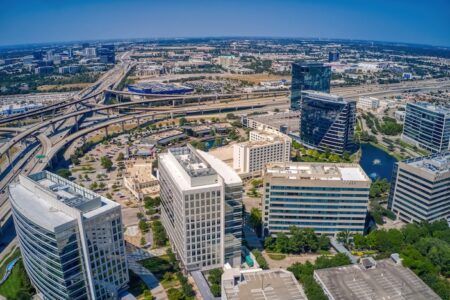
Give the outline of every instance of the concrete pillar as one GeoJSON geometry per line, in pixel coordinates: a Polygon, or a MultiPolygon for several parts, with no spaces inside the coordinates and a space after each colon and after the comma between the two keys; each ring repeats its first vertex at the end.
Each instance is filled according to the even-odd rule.
{"type": "Polygon", "coordinates": [[[170,112],[170,118],[173,119],[173,112],[170,112]]]}
{"type": "Polygon", "coordinates": [[[121,123],[121,127],[122,133],[125,132],[125,123],[123,120],[121,123]]]}
{"type": "Polygon", "coordinates": [[[172,106],[175,107],[176,105],[176,100],[172,100],[172,106]]]}
{"type": "Polygon", "coordinates": [[[108,125],[107,127],[106,125],[105,130],[106,137],[109,135],[108,130],[108,125]]]}
{"type": "Polygon", "coordinates": [[[137,121],[138,126],[140,126],[140,118],[138,116],[137,121]]]}
{"type": "Polygon", "coordinates": [[[56,129],[55,127],[55,123],[51,123],[52,128],[52,132],[55,133],[56,129]]]}

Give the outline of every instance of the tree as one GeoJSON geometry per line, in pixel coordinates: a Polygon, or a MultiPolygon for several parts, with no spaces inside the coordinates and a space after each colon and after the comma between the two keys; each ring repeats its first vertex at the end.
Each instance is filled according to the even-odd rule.
{"type": "Polygon", "coordinates": [[[152,223],[153,241],[156,246],[160,247],[165,245],[167,241],[167,235],[164,228],[162,224],[159,220],[157,220],[152,223]]]}
{"type": "Polygon", "coordinates": [[[254,208],[251,209],[249,220],[250,225],[254,228],[256,232],[259,232],[261,228],[262,222],[262,213],[260,209],[254,207],[254,208]]]}
{"type": "Polygon", "coordinates": [[[276,246],[275,248],[277,252],[285,253],[289,251],[289,239],[285,233],[282,232],[277,234],[276,242],[276,246]]]}
{"type": "Polygon", "coordinates": [[[171,288],[167,291],[168,299],[171,300],[184,300],[185,298],[183,292],[181,290],[173,288],[171,288]]]}
{"type": "Polygon", "coordinates": [[[212,284],[210,288],[211,292],[212,293],[214,297],[220,297],[221,295],[221,286],[218,284],[212,284]]]}
{"type": "Polygon", "coordinates": [[[214,269],[210,271],[209,270],[209,275],[208,279],[211,284],[218,284],[218,286],[221,282],[221,277],[223,273],[223,270],[219,268],[215,269],[214,269]]]}
{"type": "Polygon", "coordinates": [[[73,154],[70,156],[71,163],[72,161],[72,164],[77,165],[81,162],[80,161],[77,155],[73,154]]]}
{"type": "Polygon", "coordinates": [[[140,230],[142,233],[146,233],[148,232],[150,228],[148,223],[145,220],[141,219],[138,224],[138,226],[140,230]]]}
{"type": "Polygon", "coordinates": [[[111,160],[108,156],[105,156],[101,157],[101,166],[108,171],[112,171],[111,170],[113,166],[113,164],[111,160]]]}
{"type": "Polygon", "coordinates": [[[187,119],[183,117],[182,116],[179,120],[179,125],[182,126],[186,125],[187,123],[187,119]]]}
{"type": "Polygon", "coordinates": [[[95,190],[99,189],[98,188],[98,186],[97,182],[93,182],[90,186],[90,189],[95,190]]]}
{"type": "Polygon", "coordinates": [[[345,231],[338,232],[337,237],[337,241],[347,246],[348,245],[349,245],[350,240],[352,236],[352,233],[351,235],[350,231],[347,230],[345,231]]]}
{"type": "Polygon", "coordinates": [[[58,169],[57,171],[57,175],[58,175],[66,179],[69,179],[72,175],[71,171],[67,169],[61,168],[63,169],[58,169]]]}
{"type": "Polygon", "coordinates": [[[149,291],[148,289],[144,291],[142,295],[143,296],[143,300],[152,300],[154,299],[153,294],[152,296],[150,289],[149,291]]]}
{"type": "Polygon", "coordinates": [[[118,155],[117,160],[119,161],[123,161],[124,159],[124,153],[120,152],[118,155]]]}

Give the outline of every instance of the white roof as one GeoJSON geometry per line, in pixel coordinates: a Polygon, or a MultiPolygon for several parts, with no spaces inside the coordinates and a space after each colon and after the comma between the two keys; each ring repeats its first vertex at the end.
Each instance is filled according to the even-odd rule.
{"type": "Polygon", "coordinates": [[[198,152],[211,166],[224,180],[225,184],[229,185],[238,184],[242,184],[242,181],[238,174],[229,166],[226,163],[210,154],[199,150],[198,152]]]}

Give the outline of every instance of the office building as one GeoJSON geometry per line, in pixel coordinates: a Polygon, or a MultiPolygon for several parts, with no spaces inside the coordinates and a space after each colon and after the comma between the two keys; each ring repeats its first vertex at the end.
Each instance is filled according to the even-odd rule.
{"type": "Polygon", "coordinates": [[[161,220],[168,234],[171,244],[183,267],[186,271],[205,270],[221,267],[226,263],[239,267],[241,260],[242,220],[242,182],[238,175],[228,166],[218,159],[204,152],[197,150],[189,145],[187,147],[177,148],[172,148],[159,156],[159,171],[160,193],[162,205],[161,220]]]}
{"type": "Polygon", "coordinates": [[[254,130],[249,133],[249,141],[233,145],[233,168],[240,173],[248,173],[261,172],[267,163],[272,162],[289,162],[290,160],[291,138],[282,133],[269,129],[265,131],[254,130]]]}
{"type": "Polygon", "coordinates": [[[221,281],[222,293],[222,300],[235,300],[240,299],[251,300],[272,299],[295,300],[306,300],[307,298],[302,287],[292,273],[286,270],[282,269],[263,270],[259,268],[257,269],[247,269],[231,268],[226,265],[223,272],[221,281]]]}
{"type": "Polygon", "coordinates": [[[360,97],[357,103],[357,108],[364,111],[373,111],[379,108],[380,106],[380,101],[378,98],[372,97],[360,97]]]}
{"type": "Polygon", "coordinates": [[[370,262],[369,259],[363,259],[363,264],[343,266],[316,270],[314,272],[314,278],[323,290],[328,299],[419,299],[437,300],[442,299],[413,272],[392,259],[386,259],[370,262]]]}
{"type": "Polygon", "coordinates": [[[331,67],[318,62],[300,62],[292,64],[292,71],[291,94],[291,110],[299,110],[300,106],[301,92],[305,90],[310,90],[328,93],[330,92],[331,72],[331,67]]]}
{"type": "Polygon", "coordinates": [[[408,103],[406,106],[406,112],[403,132],[402,137],[403,140],[431,152],[440,152],[450,149],[450,107],[437,106],[424,102],[420,102],[418,103],[408,103]]]}
{"type": "Polygon", "coordinates": [[[42,66],[34,69],[36,75],[48,75],[52,73],[53,73],[54,68],[51,66],[42,66]]]}
{"type": "Polygon", "coordinates": [[[26,177],[19,174],[19,180],[9,185],[9,196],[16,230],[25,268],[32,283],[43,299],[117,299],[120,291],[126,288],[129,278],[123,237],[120,205],[68,180],[47,171],[43,171],[26,177]]]}
{"type": "Polygon", "coordinates": [[[289,163],[271,163],[266,166],[263,175],[264,184],[263,209],[263,227],[265,236],[282,232],[289,232],[289,226],[296,226],[302,228],[313,228],[316,233],[332,235],[342,231],[349,231],[355,233],[364,233],[371,181],[360,166],[355,164],[305,163],[291,162],[289,163]]]}
{"type": "Polygon", "coordinates": [[[299,111],[289,111],[287,112],[271,113],[259,115],[245,116],[241,116],[241,123],[246,127],[256,129],[264,130],[264,128],[268,128],[276,130],[286,134],[290,132],[299,132],[299,111]]]}
{"type": "Polygon", "coordinates": [[[131,163],[127,163],[125,173],[123,179],[124,185],[137,200],[142,201],[146,197],[154,197],[159,196],[159,183],[156,177],[152,173],[152,162],[136,163],[136,160],[131,163]]]}
{"type": "Polygon", "coordinates": [[[337,51],[330,51],[329,54],[328,58],[328,62],[335,62],[339,61],[340,55],[341,54],[337,51]]]}
{"type": "Polygon", "coordinates": [[[90,48],[86,48],[82,51],[84,51],[84,56],[88,58],[92,58],[96,57],[97,53],[96,48],[92,47],[88,47],[90,48]]]}
{"type": "Polygon", "coordinates": [[[450,151],[423,157],[415,158],[396,163],[394,167],[393,178],[388,204],[388,208],[397,214],[398,218],[404,221],[409,222],[433,221],[441,219],[450,218],[450,151]]]}
{"type": "Polygon", "coordinates": [[[343,97],[312,91],[303,91],[301,98],[300,129],[300,134],[299,141],[307,147],[323,151],[329,150],[334,153],[341,154],[345,152],[353,152],[355,147],[354,140],[354,130],[356,119],[356,101],[342,98],[343,97]]]}

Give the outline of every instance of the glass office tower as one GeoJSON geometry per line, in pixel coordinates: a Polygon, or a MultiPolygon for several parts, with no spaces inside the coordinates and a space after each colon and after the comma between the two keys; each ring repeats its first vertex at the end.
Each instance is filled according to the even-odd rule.
{"type": "Polygon", "coordinates": [[[301,92],[305,90],[310,90],[328,93],[330,92],[331,70],[331,66],[326,66],[322,63],[316,62],[298,62],[292,64],[292,72],[291,95],[291,110],[298,110],[301,108],[299,107],[301,96],[301,92]]]}
{"type": "Polygon", "coordinates": [[[406,110],[404,128],[402,136],[402,139],[407,142],[412,143],[419,147],[432,152],[441,152],[450,149],[450,107],[436,106],[429,103],[420,102],[418,103],[407,103],[406,110]]]}
{"type": "Polygon", "coordinates": [[[354,139],[354,129],[356,118],[356,102],[353,100],[346,100],[341,97],[333,95],[311,91],[304,91],[301,95],[300,138],[300,142],[307,147],[323,151],[329,150],[334,153],[341,154],[345,152],[353,152],[355,148],[354,139]]]}
{"type": "Polygon", "coordinates": [[[76,299],[84,300],[89,299],[118,299],[120,292],[126,289],[129,281],[121,217],[121,206],[114,202],[68,180],[46,171],[26,176],[19,175],[19,181],[9,184],[9,195],[15,227],[17,234],[25,268],[32,283],[38,292],[45,300],[76,299]]]}

